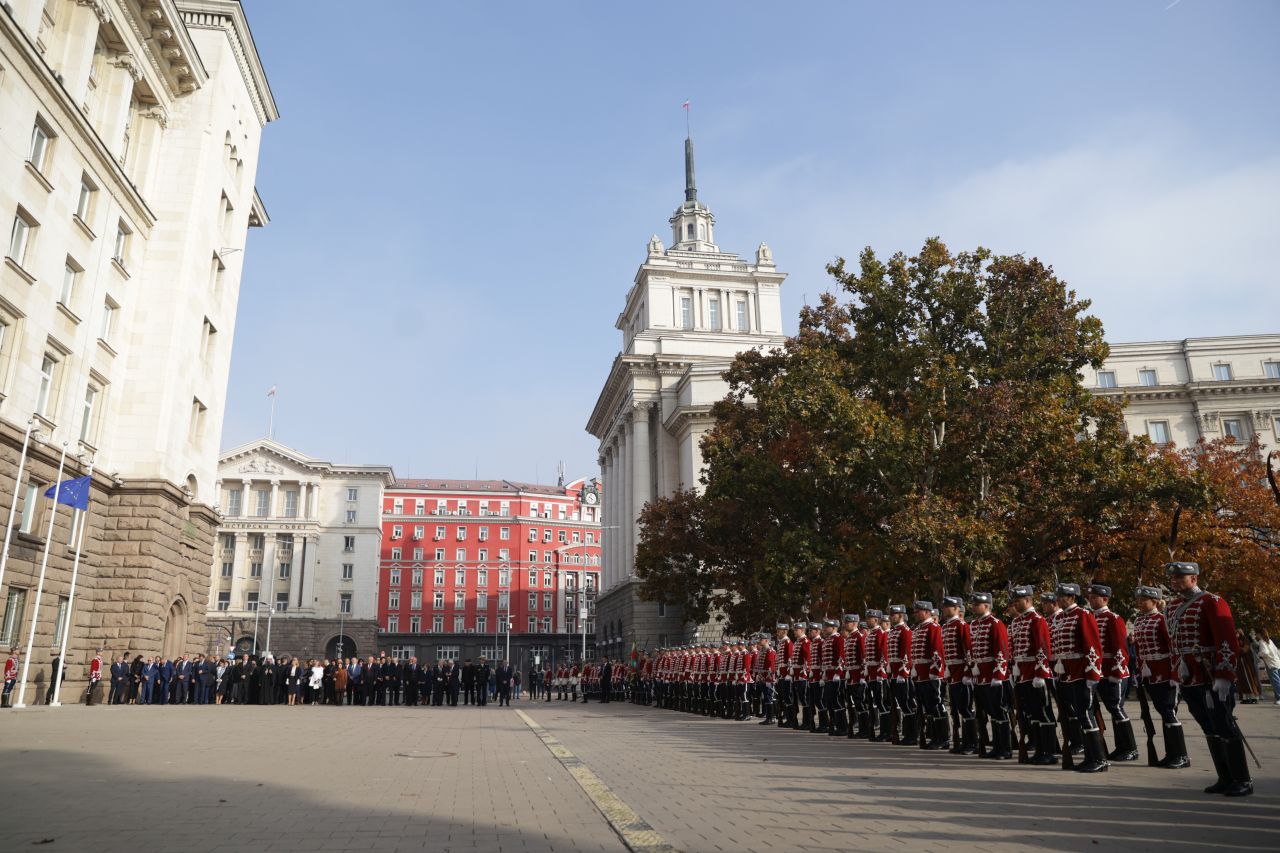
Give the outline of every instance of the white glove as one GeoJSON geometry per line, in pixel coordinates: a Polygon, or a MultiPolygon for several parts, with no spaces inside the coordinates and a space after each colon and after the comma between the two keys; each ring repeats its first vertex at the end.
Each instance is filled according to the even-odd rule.
{"type": "Polygon", "coordinates": [[[1041,689],[1045,687],[1045,680],[1040,677],[1036,677],[1032,679],[1033,687],[1037,689],[1041,689]]]}
{"type": "Polygon", "coordinates": [[[962,684],[969,686],[973,686],[975,683],[974,678],[966,676],[962,678],[962,684]]]}
{"type": "Polygon", "coordinates": [[[904,677],[900,676],[896,676],[893,680],[897,683],[905,683],[906,679],[904,677]]]}
{"type": "Polygon", "coordinates": [[[1121,684],[1124,679],[1116,677],[1110,675],[1107,680],[1114,684],[1121,684]]]}
{"type": "Polygon", "coordinates": [[[1232,687],[1232,683],[1229,679],[1217,678],[1213,684],[1213,691],[1217,697],[1221,702],[1226,703],[1232,687]]]}
{"type": "Polygon", "coordinates": [[[832,682],[841,682],[841,678],[838,674],[831,679],[832,682]]]}
{"type": "Polygon", "coordinates": [[[1144,680],[1151,679],[1152,673],[1148,665],[1144,663],[1141,667],[1140,674],[1144,680]]]}

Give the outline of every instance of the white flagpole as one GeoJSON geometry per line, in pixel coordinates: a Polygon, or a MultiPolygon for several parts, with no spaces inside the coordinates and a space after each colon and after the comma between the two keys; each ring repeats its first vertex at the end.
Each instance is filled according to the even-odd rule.
{"type": "MultiPolygon", "coordinates": [[[[64,440],[56,478],[54,495],[45,542],[44,553],[41,564],[36,595],[24,657],[18,700],[13,706],[16,710],[25,707],[24,699],[36,626],[38,621],[39,609],[46,573],[50,547],[60,492],[62,475],[65,465],[67,442],[64,440]]],[[[60,658],[56,676],[60,683],[65,668],[65,664],[60,658]]]]}
{"type": "MultiPolygon", "coordinates": [[[[74,559],[68,602],[59,656],[60,666],[65,668],[65,661],[67,642],[73,623],[73,606],[79,567],[85,535],[85,531],[88,525],[88,508],[80,511],[76,551],[74,559]]],[[[51,707],[60,707],[60,692],[63,679],[59,679],[56,685],[51,707]]],[[[88,467],[87,475],[89,479],[88,489],[91,495],[93,470],[96,459],[92,459],[88,467]]],[[[73,509],[73,519],[77,518],[73,509]]]]}
{"type": "Polygon", "coordinates": [[[269,422],[268,439],[274,439],[274,414],[277,391],[277,386],[273,385],[269,393],[270,401],[270,409],[269,422]]]}
{"type": "Polygon", "coordinates": [[[0,554],[0,587],[2,587],[3,578],[9,555],[17,504],[22,485],[22,481],[30,440],[35,428],[36,420],[33,416],[28,421],[14,487],[14,491],[5,532],[3,550],[0,554]]]}

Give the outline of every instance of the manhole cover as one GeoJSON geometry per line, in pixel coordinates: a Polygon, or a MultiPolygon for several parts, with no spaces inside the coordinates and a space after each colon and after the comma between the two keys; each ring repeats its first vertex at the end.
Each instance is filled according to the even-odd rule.
{"type": "Polygon", "coordinates": [[[400,757],[410,759],[431,759],[457,756],[455,752],[435,751],[426,751],[416,752],[401,752],[393,754],[394,757],[400,757]]]}

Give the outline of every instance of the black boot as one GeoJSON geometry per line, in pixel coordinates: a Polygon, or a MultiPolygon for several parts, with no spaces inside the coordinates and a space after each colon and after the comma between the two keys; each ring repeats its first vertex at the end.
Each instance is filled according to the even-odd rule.
{"type": "Polygon", "coordinates": [[[898,745],[913,746],[917,746],[919,734],[918,717],[916,713],[908,712],[904,711],[901,715],[903,723],[902,736],[898,745]]]}
{"type": "Polygon", "coordinates": [[[977,722],[976,718],[962,718],[961,726],[962,738],[960,750],[960,754],[967,755],[973,755],[977,753],[978,749],[978,745],[977,722]]]}
{"type": "Polygon", "coordinates": [[[878,729],[878,733],[871,739],[876,742],[891,742],[892,738],[891,732],[892,724],[892,716],[891,712],[879,712],[878,729]]]}
{"type": "Polygon", "coordinates": [[[1008,720],[1002,721],[992,720],[992,743],[991,748],[986,757],[993,760],[1008,760],[1012,758],[1012,747],[1011,724],[1008,720]]]}
{"type": "Polygon", "coordinates": [[[1251,795],[1253,791],[1253,785],[1247,761],[1243,737],[1237,736],[1225,740],[1225,752],[1231,781],[1229,785],[1222,793],[1228,797],[1242,797],[1251,795]]]}
{"type": "Polygon", "coordinates": [[[1108,756],[1109,761],[1136,761],[1138,757],[1137,747],[1131,720],[1113,721],[1115,748],[1108,756]]]}
{"type": "Polygon", "coordinates": [[[1162,726],[1166,753],[1165,757],[1158,762],[1158,766],[1170,769],[1180,769],[1192,766],[1187,755],[1183,726],[1179,724],[1162,726]]]}
{"type": "Polygon", "coordinates": [[[922,747],[928,750],[951,750],[949,719],[945,716],[929,717],[929,739],[922,747]]]}
{"type": "Polygon", "coordinates": [[[1084,761],[1074,769],[1078,772],[1088,773],[1105,772],[1109,766],[1107,761],[1105,747],[1101,731],[1095,727],[1083,732],[1084,761]]]}
{"type": "Polygon", "coordinates": [[[765,702],[763,706],[764,714],[764,718],[758,725],[773,725],[775,722],[774,716],[773,703],[765,702]]]}
{"type": "Polygon", "coordinates": [[[857,712],[853,707],[849,707],[846,711],[847,726],[845,734],[848,739],[860,738],[864,735],[863,728],[863,719],[861,713],[857,712]]]}
{"type": "Polygon", "coordinates": [[[1077,755],[1080,749],[1079,745],[1081,742],[1081,728],[1079,722],[1074,719],[1066,720],[1064,737],[1062,747],[1063,751],[1070,750],[1070,754],[1074,756],[1077,755]]]}
{"type": "Polygon", "coordinates": [[[1030,760],[1030,764],[1040,766],[1047,766],[1056,765],[1059,759],[1055,755],[1056,740],[1055,735],[1056,728],[1053,724],[1043,723],[1034,724],[1035,738],[1035,753],[1030,760]]]}
{"type": "Polygon", "coordinates": [[[1207,741],[1214,767],[1218,777],[1217,782],[1203,789],[1205,793],[1216,794],[1225,792],[1232,784],[1227,759],[1225,742],[1220,738],[1213,736],[1208,736],[1207,741]]]}
{"type": "Polygon", "coordinates": [[[812,732],[816,734],[826,734],[829,730],[828,711],[819,709],[817,713],[818,725],[812,732]]]}
{"type": "Polygon", "coordinates": [[[803,715],[800,727],[800,731],[813,732],[816,728],[814,720],[814,709],[810,706],[804,706],[803,715]]]}
{"type": "Polygon", "coordinates": [[[862,727],[861,734],[863,738],[869,741],[876,741],[876,731],[875,726],[876,716],[870,711],[863,711],[860,716],[862,721],[862,727]]]}

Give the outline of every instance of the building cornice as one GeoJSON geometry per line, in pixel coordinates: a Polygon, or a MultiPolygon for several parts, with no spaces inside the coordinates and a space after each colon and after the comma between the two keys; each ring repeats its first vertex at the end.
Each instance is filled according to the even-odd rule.
{"type": "Polygon", "coordinates": [[[279,113],[248,23],[241,4],[235,0],[175,0],[187,28],[223,30],[227,35],[260,124],[264,125],[279,118],[279,113]]]}
{"type": "Polygon", "coordinates": [[[177,98],[195,91],[208,81],[208,73],[189,33],[173,0],[137,0],[142,16],[135,15],[132,5],[128,0],[116,4],[134,38],[142,48],[147,61],[158,80],[162,81],[172,98],[177,98]]]}
{"type": "Polygon", "coordinates": [[[1140,386],[1122,386],[1114,388],[1095,388],[1089,389],[1099,397],[1123,399],[1131,401],[1154,401],[1175,400],[1196,401],[1271,394],[1280,395],[1280,380],[1261,378],[1251,378],[1226,381],[1211,381],[1195,382],[1172,385],[1140,386]]]}
{"type": "MultiPolygon", "coordinates": [[[[382,480],[385,489],[395,482],[394,470],[389,466],[333,463],[312,458],[271,439],[259,439],[227,450],[219,456],[218,465],[219,469],[240,459],[250,458],[259,455],[266,455],[308,470],[322,476],[345,476],[375,478],[382,480]]],[[[237,473],[273,475],[284,472],[272,472],[239,471],[225,473],[233,477],[237,473]]],[[[219,476],[224,474],[220,469],[219,476]]]]}

